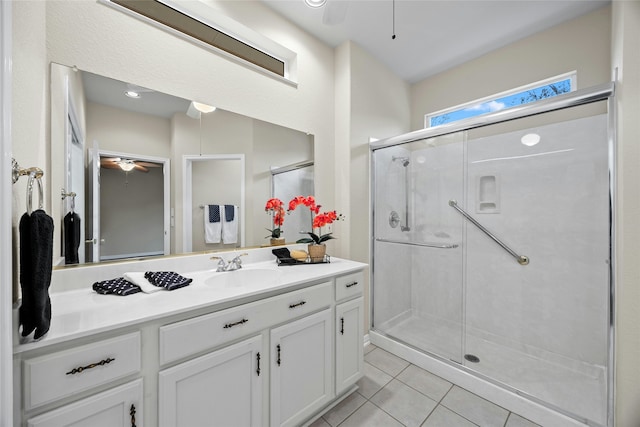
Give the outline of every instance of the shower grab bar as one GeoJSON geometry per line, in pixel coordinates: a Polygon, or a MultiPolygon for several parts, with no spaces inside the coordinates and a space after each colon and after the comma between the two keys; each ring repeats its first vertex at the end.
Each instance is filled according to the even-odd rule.
{"type": "Polygon", "coordinates": [[[393,240],[377,238],[375,240],[379,242],[398,244],[402,244],[406,245],[424,247],[444,249],[453,249],[458,247],[458,244],[443,244],[421,243],[409,242],[393,240]]]}
{"type": "Polygon", "coordinates": [[[466,212],[461,208],[457,205],[457,201],[452,199],[453,200],[449,200],[449,205],[458,211],[461,215],[472,223],[477,227],[484,233],[499,245],[512,256],[514,257],[519,264],[524,265],[529,265],[529,258],[524,255],[519,255],[499,239],[466,212]]]}

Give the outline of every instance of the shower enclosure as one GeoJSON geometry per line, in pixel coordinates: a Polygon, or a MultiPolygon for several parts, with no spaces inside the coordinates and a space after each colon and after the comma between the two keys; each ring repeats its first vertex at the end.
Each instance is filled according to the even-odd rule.
{"type": "Polygon", "coordinates": [[[374,344],[392,349],[400,346],[456,370],[471,374],[480,381],[506,390],[560,414],[597,426],[612,426],[612,312],[613,152],[612,83],[450,125],[445,125],[372,143],[372,185],[373,225],[371,297],[372,316],[371,339],[374,344]]]}

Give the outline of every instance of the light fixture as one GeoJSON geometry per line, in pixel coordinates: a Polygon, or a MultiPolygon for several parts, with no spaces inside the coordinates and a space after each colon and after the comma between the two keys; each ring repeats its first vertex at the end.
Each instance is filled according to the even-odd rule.
{"type": "Polygon", "coordinates": [[[317,8],[321,7],[325,5],[327,0],[305,0],[305,2],[309,7],[313,8],[317,8]]]}
{"type": "Polygon", "coordinates": [[[138,99],[141,97],[140,93],[132,90],[128,90],[124,92],[126,96],[131,98],[138,99]]]}
{"type": "Polygon", "coordinates": [[[536,133],[529,133],[524,135],[521,139],[521,143],[525,145],[530,147],[535,145],[539,143],[541,139],[540,135],[536,133]]]}
{"type": "Polygon", "coordinates": [[[126,172],[128,172],[134,169],[136,165],[135,164],[132,160],[120,160],[116,162],[121,169],[126,172]]]}
{"type": "Polygon", "coordinates": [[[208,113],[212,112],[216,110],[216,107],[214,106],[209,105],[193,101],[192,100],[192,104],[195,109],[202,113],[208,113]]]}

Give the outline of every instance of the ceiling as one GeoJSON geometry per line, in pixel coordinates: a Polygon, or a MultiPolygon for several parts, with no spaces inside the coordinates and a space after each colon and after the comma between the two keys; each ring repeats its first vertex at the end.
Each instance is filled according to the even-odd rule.
{"type": "Polygon", "coordinates": [[[398,76],[410,83],[417,82],[513,42],[609,4],[608,0],[394,0],[330,0],[322,7],[314,9],[307,6],[303,0],[261,0],[275,11],[334,48],[347,40],[354,41],[387,66],[398,76]],[[392,39],[394,32],[394,14],[396,38],[392,39]]]}

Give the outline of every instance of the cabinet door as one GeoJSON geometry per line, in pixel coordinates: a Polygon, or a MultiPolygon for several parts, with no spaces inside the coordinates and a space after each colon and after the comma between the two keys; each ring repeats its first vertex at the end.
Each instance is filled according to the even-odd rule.
{"type": "Polygon", "coordinates": [[[162,371],[159,375],[159,423],[160,427],[171,426],[191,427],[196,426],[260,426],[262,422],[262,379],[264,375],[261,359],[262,337],[257,336],[162,371]]]}
{"type": "Polygon", "coordinates": [[[60,427],[64,426],[85,427],[139,427],[143,426],[143,412],[142,408],[143,396],[143,383],[141,379],[109,390],[30,419],[26,422],[29,427],[60,427]]]}
{"type": "Polygon", "coordinates": [[[336,395],[340,393],[358,381],[362,375],[363,367],[363,338],[364,308],[363,298],[361,297],[354,300],[343,303],[336,306],[336,395]]]}
{"type": "Polygon", "coordinates": [[[271,330],[271,383],[270,387],[271,413],[271,427],[298,425],[328,402],[332,397],[332,345],[331,310],[328,309],[271,330]]]}

